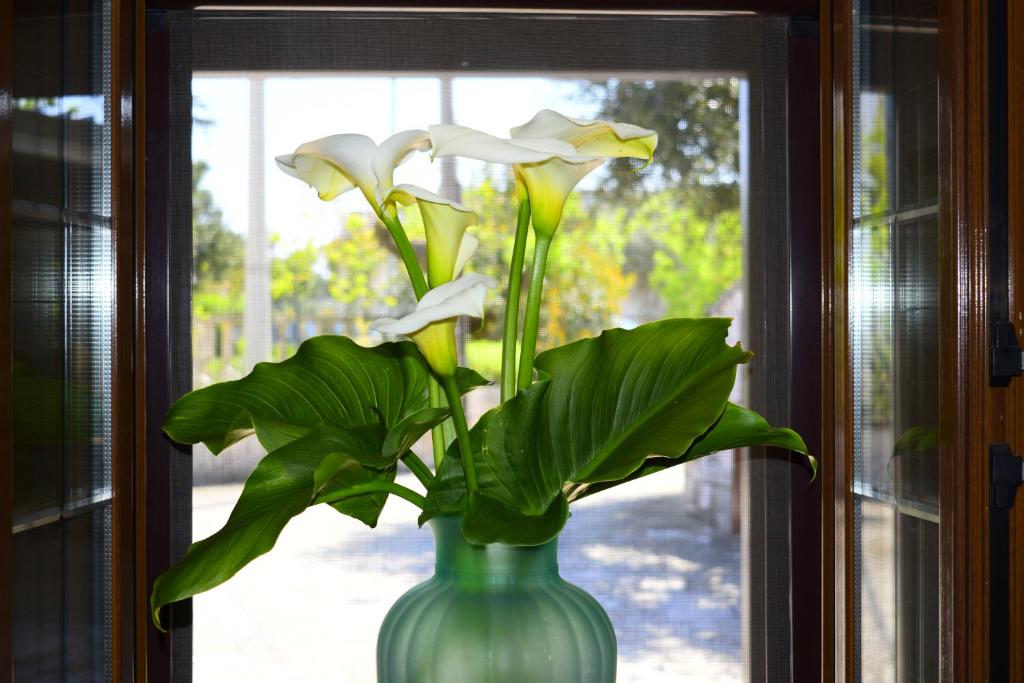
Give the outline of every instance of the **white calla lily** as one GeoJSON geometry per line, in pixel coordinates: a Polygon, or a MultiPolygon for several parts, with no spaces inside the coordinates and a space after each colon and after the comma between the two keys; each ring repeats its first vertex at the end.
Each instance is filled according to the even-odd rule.
{"type": "Polygon", "coordinates": [[[414,129],[399,132],[384,140],[376,150],[372,160],[372,167],[377,180],[377,191],[385,190],[394,184],[394,170],[403,163],[416,151],[426,151],[430,149],[429,134],[425,130],[414,129]]]}
{"type": "Polygon", "coordinates": [[[430,146],[428,132],[420,130],[408,130],[393,135],[378,146],[368,136],[357,134],[341,134],[325,137],[302,144],[292,154],[275,157],[280,170],[305,182],[317,190],[319,197],[324,200],[331,200],[353,188],[359,188],[375,212],[380,212],[379,194],[392,186],[394,169],[403,162],[415,151],[426,151],[430,146]]]}
{"type": "Polygon", "coordinates": [[[545,162],[516,165],[515,169],[519,180],[526,189],[530,202],[534,230],[539,234],[551,238],[560,223],[565,203],[573,189],[584,177],[604,163],[604,158],[594,158],[590,161],[574,163],[565,161],[560,158],[553,158],[545,162]]]}
{"type": "Polygon", "coordinates": [[[470,273],[430,290],[421,298],[413,312],[399,319],[380,318],[371,324],[371,328],[383,334],[407,336],[415,342],[430,366],[440,377],[451,377],[455,373],[458,363],[455,341],[455,324],[459,316],[483,317],[486,292],[498,285],[494,279],[483,274],[470,273]]]}
{"type": "Polygon", "coordinates": [[[522,140],[551,139],[570,144],[578,157],[596,157],[598,162],[571,162],[564,158],[554,158],[547,162],[517,165],[517,170],[530,198],[535,229],[544,234],[552,235],[560,221],[566,198],[579,181],[608,158],[633,157],[650,161],[657,143],[657,132],[631,124],[574,119],[548,109],[539,112],[527,123],[510,130],[511,140],[515,142],[522,140]]]}
{"type": "Polygon", "coordinates": [[[458,250],[453,271],[452,277],[455,278],[459,276],[464,268],[478,248],[480,244],[479,239],[472,234],[466,233],[463,237],[458,250]]]}
{"type": "Polygon", "coordinates": [[[560,220],[565,200],[580,179],[603,162],[601,157],[580,154],[570,143],[552,138],[537,137],[500,138],[462,125],[430,125],[429,130],[434,156],[461,156],[491,163],[510,164],[514,166],[518,184],[524,187],[531,203],[534,228],[544,234],[553,234],[560,220]]]}
{"type": "Polygon", "coordinates": [[[462,126],[446,125],[430,126],[429,130],[434,156],[462,156],[493,163],[514,164],[517,181],[525,189],[530,201],[534,229],[542,236],[552,237],[560,221],[566,199],[581,179],[611,157],[634,157],[650,161],[657,143],[657,132],[631,124],[574,119],[550,110],[542,110],[527,123],[512,129],[510,138],[500,138],[462,126]]]}
{"type": "Polygon", "coordinates": [[[423,220],[426,236],[428,281],[431,287],[437,287],[456,278],[480,242],[465,230],[479,223],[477,214],[464,205],[414,185],[400,185],[391,189],[382,201],[382,207],[396,201],[404,205],[417,204],[423,220]]]}
{"type": "Polygon", "coordinates": [[[548,250],[561,219],[567,197],[581,179],[611,157],[633,157],[650,161],[657,143],[657,132],[627,123],[593,121],[570,118],[551,110],[542,110],[526,123],[510,130],[510,138],[504,139],[460,126],[431,126],[429,130],[434,156],[462,156],[494,163],[513,164],[520,200],[520,210],[509,280],[502,362],[502,393],[504,401],[531,383],[541,300],[548,250]],[[526,242],[527,221],[532,222],[535,235],[534,261],[523,329],[522,346],[517,380],[515,376],[515,342],[518,313],[518,294],[526,242]]]}
{"type": "Polygon", "coordinates": [[[571,144],[555,139],[538,139],[523,137],[516,139],[500,138],[478,130],[454,124],[437,124],[428,127],[433,157],[461,156],[491,163],[513,164],[542,162],[558,156],[568,162],[590,161],[590,157],[582,158],[571,144]]]}
{"type": "Polygon", "coordinates": [[[510,130],[512,139],[552,138],[572,144],[577,154],[599,156],[609,158],[631,157],[644,159],[649,162],[657,145],[658,137],[656,132],[633,124],[579,119],[569,117],[548,109],[539,112],[527,123],[510,130]]]}

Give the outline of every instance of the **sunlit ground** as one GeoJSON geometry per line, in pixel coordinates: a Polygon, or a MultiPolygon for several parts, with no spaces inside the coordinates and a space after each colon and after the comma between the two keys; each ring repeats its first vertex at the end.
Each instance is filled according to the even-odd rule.
{"type": "MultiPolygon", "coordinates": [[[[194,677],[199,683],[242,680],[304,683],[318,681],[369,683],[375,680],[375,645],[377,630],[391,604],[404,592],[432,574],[433,542],[430,531],[415,527],[416,509],[396,498],[387,505],[375,531],[322,505],[307,511],[285,529],[275,549],[240,572],[232,581],[194,600],[194,677]]],[[[738,536],[715,533],[678,513],[682,470],[658,474],[579,503],[562,537],[559,560],[563,577],[589,590],[607,609],[618,634],[620,683],[738,680],[741,676],[740,547],[738,536]]],[[[223,524],[240,491],[240,485],[197,487],[194,491],[194,537],[205,537],[223,524]]]]}

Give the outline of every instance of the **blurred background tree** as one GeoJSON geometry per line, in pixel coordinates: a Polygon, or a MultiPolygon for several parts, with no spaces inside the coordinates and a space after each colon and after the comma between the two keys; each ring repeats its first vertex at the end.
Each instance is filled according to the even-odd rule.
{"type": "Polygon", "coordinates": [[[626,159],[611,160],[603,188],[618,198],[636,193],[656,179],[661,187],[674,187],[690,200],[700,202],[706,214],[739,207],[739,79],[732,77],[661,81],[624,81],[613,79],[593,83],[583,88],[581,96],[595,99],[600,103],[597,118],[634,123],[658,132],[659,142],[652,168],[656,173],[647,175],[648,183],[636,183],[637,162],[626,159]]]}
{"type": "Polygon", "coordinates": [[[192,297],[193,335],[206,335],[206,343],[193,345],[207,350],[200,362],[194,365],[194,386],[201,386],[211,382],[230,378],[240,373],[242,361],[242,343],[236,330],[244,305],[243,286],[244,238],[224,225],[222,211],[217,207],[212,193],[200,184],[210,168],[204,161],[193,162],[192,171],[193,279],[192,297]]]}
{"type": "MultiPolygon", "coordinates": [[[[274,358],[280,361],[296,351],[300,339],[307,336],[300,327],[304,319],[315,313],[317,305],[327,296],[327,276],[323,271],[321,251],[311,241],[306,244],[282,255],[271,257],[271,281],[270,288],[272,309],[274,358]]],[[[280,241],[280,235],[271,235],[271,251],[280,241]]]]}
{"type": "Polygon", "coordinates": [[[192,185],[193,262],[193,298],[195,307],[194,314],[201,316],[236,311],[241,313],[244,240],[242,236],[227,229],[224,224],[221,210],[216,206],[212,193],[200,185],[209,168],[205,161],[193,162],[192,185]]]}
{"type": "MultiPolygon", "coordinates": [[[[663,316],[701,316],[740,282],[743,266],[739,181],[739,81],[733,77],[676,81],[624,81],[580,82],[577,97],[596,105],[598,118],[630,122],[658,131],[659,143],[654,162],[644,169],[624,159],[612,161],[568,200],[548,271],[540,344],[545,349],[611,327],[640,324],[663,316]]],[[[339,213],[336,239],[282,250],[282,239],[275,238],[270,262],[274,358],[289,356],[303,339],[316,334],[344,334],[370,344],[369,323],[378,316],[402,314],[415,303],[387,235],[370,213],[339,213]]],[[[208,378],[228,379],[241,362],[240,328],[245,237],[226,228],[212,194],[200,184],[209,167],[197,161],[193,175],[194,271],[193,303],[198,333],[215,335],[207,344],[217,348],[206,364],[208,378]]],[[[516,202],[508,168],[488,166],[460,189],[462,202],[477,211],[481,223],[471,229],[482,243],[469,269],[493,276],[499,283],[486,318],[466,331],[466,360],[486,375],[496,377],[500,360],[500,324],[513,239],[516,202]]],[[[401,208],[402,220],[423,261],[424,254],[422,221],[415,207],[401,208]]],[[[525,263],[531,264],[532,243],[525,263]]]]}

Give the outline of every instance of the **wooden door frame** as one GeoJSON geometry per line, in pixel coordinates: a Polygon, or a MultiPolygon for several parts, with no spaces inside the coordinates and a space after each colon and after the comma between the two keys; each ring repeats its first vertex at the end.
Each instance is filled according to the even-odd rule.
{"type": "Polygon", "coordinates": [[[949,360],[940,366],[940,394],[945,397],[940,411],[940,602],[941,672],[945,681],[982,681],[988,679],[988,604],[986,587],[988,574],[988,444],[992,439],[993,420],[1000,420],[1003,410],[998,389],[988,388],[987,183],[985,143],[986,113],[985,55],[987,50],[984,0],[940,0],[939,164],[940,168],[940,356],[949,360]]]}
{"type": "MultiPolygon", "coordinates": [[[[1024,333],[1024,324],[1020,323],[1024,308],[1024,230],[1019,226],[1024,226],[1024,81],[1024,16],[1024,7],[1019,1],[1008,3],[1008,137],[1009,158],[1008,163],[1010,247],[1010,308],[1013,319],[1017,321],[1018,334],[1024,333]]],[[[1019,543],[1011,546],[1010,591],[1010,622],[1013,635],[1024,633],[1024,546],[1019,543]]],[[[1024,453],[1024,380],[1018,378],[1011,385],[1008,395],[1009,404],[1005,412],[1006,423],[1010,431],[1006,439],[1018,455],[1024,453]]],[[[1011,539],[1024,537],[1024,505],[1018,492],[1018,503],[1014,508],[1011,520],[1011,539]]],[[[1011,648],[1011,671],[1024,672],[1024,648],[1011,648]]]]}

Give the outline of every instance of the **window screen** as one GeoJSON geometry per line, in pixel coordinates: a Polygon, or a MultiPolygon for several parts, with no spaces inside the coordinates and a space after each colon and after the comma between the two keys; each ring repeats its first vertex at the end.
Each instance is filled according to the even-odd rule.
{"type": "MultiPolygon", "coordinates": [[[[644,169],[619,161],[588,178],[573,196],[554,245],[547,286],[541,348],[666,317],[733,316],[732,337],[759,354],[739,378],[733,398],[784,424],[788,416],[788,296],[788,289],[785,154],[785,21],[758,17],[703,17],[332,13],[194,13],[173,15],[170,32],[180,64],[172,83],[171,242],[192,256],[191,278],[182,278],[175,296],[187,305],[187,376],[178,380],[193,387],[239,377],[260,361],[287,358],[306,337],[342,333],[368,345],[380,341],[367,327],[377,317],[402,315],[414,305],[400,262],[385,233],[353,193],[328,204],[274,167],[273,158],[310,139],[338,132],[361,132],[378,141],[399,130],[450,121],[503,135],[544,107],[577,117],[624,120],[660,131],[656,161],[644,169]]],[[[756,454],[727,452],[597,495],[577,506],[560,543],[562,575],[593,593],[607,609],[618,633],[620,682],[778,680],[789,678],[789,464],[756,454]]],[[[432,538],[403,501],[391,501],[374,531],[329,509],[311,509],[288,525],[276,548],[225,585],[194,599],[190,649],[178,647],[180,678],[227,680],[244,670],[251,680],[314,681],[342,647],[346,664],[331,675],[348,682],[373,680],[376,630],[393,600],[432,573],[432,538]]],[[[506,167],[422,156],[401,167],[396,177],[459,199],[481,214],[474,269],[504,279],[515,225],[511,177],[506,167]]],[[[207,536],[223,524],[247,474],[263,454],[255,442],[238,444],[216,458],[200,446],[175,466],[190,482],[191,529],[178,545],[207,536]]],[[[500,287],[484,320],[459,330],[462,359],[494,379],[498,371],[503,295],[500,287]]],[[[467,405],[470,421],[498,402],[497,388],[472,393],[467,405]]],[[[405,217],[414,243],[423,244],[414,212],[405,217]]]]}

